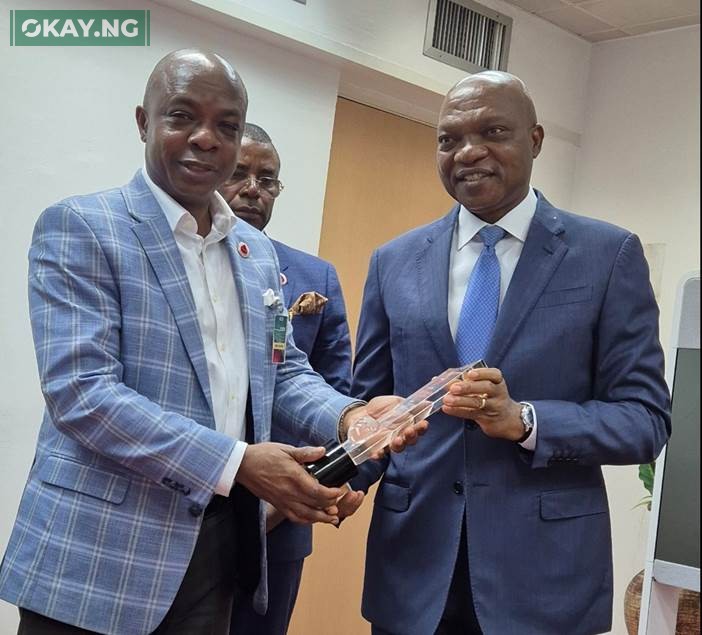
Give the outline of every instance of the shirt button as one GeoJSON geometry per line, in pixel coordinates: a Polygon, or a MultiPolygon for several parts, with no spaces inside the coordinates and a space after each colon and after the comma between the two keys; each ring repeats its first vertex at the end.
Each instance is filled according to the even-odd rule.
{"type": "Polygon", "coordinates": [[[464,486],[462,482],[461,481],[457,481],[453,483],[453,490],[456,495],[463,495],[464,493],[464,486]]]}

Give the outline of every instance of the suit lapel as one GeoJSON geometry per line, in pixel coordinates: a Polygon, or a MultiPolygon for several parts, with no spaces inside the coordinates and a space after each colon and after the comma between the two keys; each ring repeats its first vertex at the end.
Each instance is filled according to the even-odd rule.
{"type": "Polygon", "coordinates": [[[444,367],[448,368],[457,366],[458,362],[453,339],[451,335],[448,320],[448,276],[452,238],[459,207],[455,206],[450,213],[434,225],[434,231],[427,236],[424,247],[417,255],[418,278],[419,282],[418,297],[419,307],[425,326],[444,367]]]}
{"type": "Polygon", "coordinates": [[[255,252],[255,246],[248,257],[240,257],[237,246],[241,238],[237,235],[238,222],[226,240],[232,269],[235,279],[245,333],[249,372],[249,383],[255,442],[263,440],[261,435],[264,407],[264,397],[267,393],[265,387],[266,356],[268,349],[268,340],[271,336],[266,329],[268,308],[264,307],[260,276],[257,260],[263,255],[255,252]],[[264,350],[262,355],[261,346],[264,350]]]}
{"type": "Polygon", "coordinates": [[[292,303],[300,295],[294,295],[296,288],[296,279],[291,279],[289,273],[286,273],[289,268],[289,264],[281,255],[281,250],[277,251],[279,258],[280,272],[286,276],[286,282],[284,285],[281,279],[281,284],[284,296],[286,306],[289,307],[292,303]]]}
{"type": "MultiPolygon", "coordinates": [[[[139,172],[122,191],[131,215],[139,221],[132,227],[153,269],[172,312],[182,340],[192,364],[197,378],[212,413],[213,412],[207,365],[196,309],[182,259],[172,231],[164,214],[139,172]]],[[[210,425],[214,427],[214,419],[210,425]]]]}
{"type": "Polygon", "coordinates": [[[486,358],[488,364],[495,367],[499,366],[519,329],[543,292],[568,250],[567,246],[559,236],[564,230],[557,211],[539,193],[539,201],[523,249],[500,310],[486,358]]]}

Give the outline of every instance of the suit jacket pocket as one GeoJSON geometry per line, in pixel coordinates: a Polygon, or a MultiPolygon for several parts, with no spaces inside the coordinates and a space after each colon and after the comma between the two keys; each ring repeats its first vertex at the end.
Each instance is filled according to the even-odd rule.
{"type": "Polygon", "coordinates": [[[549,291],[543,293],[534,308],[540,308],[589,301],[592,296],[592,285],[549,291]]]}
{"type": "Polygon", "coordinates": [[[600,487],[589,487],[543,492],[540,496],[540,515],[543,520],[554,520],[599,514],[608,512],[608,505],[605,490],[600,487]]]}
{"type": "Polygon", "coordinates": [[[389,482],[383,482],[380,486],[375,497],[375,504],[393,511],[402,512],[408,509],[410,501],[410,488],[389,482]]]}
{"type": "Polygon", "coordinates": [[[39,471],[39,478],[45,483],[81,493],[115,504],[123,503],[129,484],[129,479],[100,469],[83,464],[66,457],[51,455],[44,462],[39,471]]]}

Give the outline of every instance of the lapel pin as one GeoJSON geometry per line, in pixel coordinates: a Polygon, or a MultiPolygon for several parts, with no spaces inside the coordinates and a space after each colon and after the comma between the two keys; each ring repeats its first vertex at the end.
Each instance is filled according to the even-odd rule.
{"type": "Polygon", "coordinates": [[[248,246],[245,242],[239,242],[238,247],[238,252],[241,257],[246,258],[250,255],[250,250],[248,246]]]}
{"type": "Polygon", "coordinates": [[[280,273],[280,281],[282,287],[288,283],[288,280],[285,274],[281,272],[280,273]]]}
{"type": "Polygon", "coordinates": [[[269,307],[269,308],[278,306],[280,303],[280,298],[275,293],[273,289],[270,288],[265,290],[262,294],[263,298],[264,306],[269,307]]]}

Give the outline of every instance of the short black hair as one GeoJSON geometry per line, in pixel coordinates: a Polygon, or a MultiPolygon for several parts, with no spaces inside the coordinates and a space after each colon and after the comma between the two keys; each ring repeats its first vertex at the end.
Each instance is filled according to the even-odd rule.
{"type": "Polygon", "coordinates": [[[242,136],[250,139],[253,141],[260,143],[273,145],[271,138],[263,128],[255,124],[246,122],[242,136]]]}

